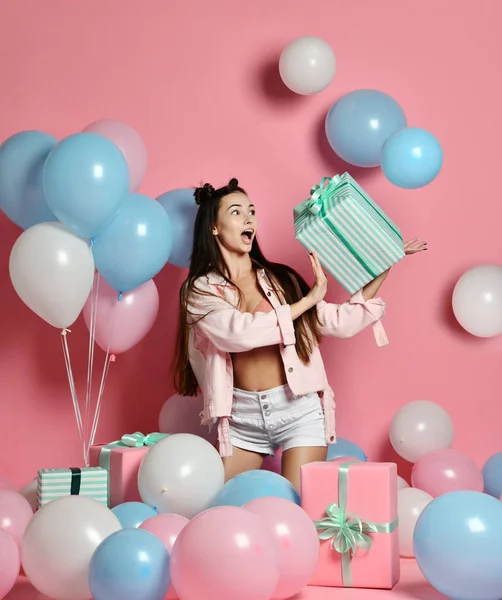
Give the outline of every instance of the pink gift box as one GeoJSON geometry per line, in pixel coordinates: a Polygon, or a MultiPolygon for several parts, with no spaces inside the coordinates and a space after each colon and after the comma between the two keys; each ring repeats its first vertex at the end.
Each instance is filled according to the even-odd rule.
{"type": "Polygon", "coordinates": [[[316,523],[321,541],[320,555],[317,569],[309,585],[329,587],[349,587],[390,589],[398,582],[400,574],[399,541],[397,526],[397,466],[393,463],[350,462],[346,459],[311,463],[301,467],[301,485],[302,507],[316,523]]]}

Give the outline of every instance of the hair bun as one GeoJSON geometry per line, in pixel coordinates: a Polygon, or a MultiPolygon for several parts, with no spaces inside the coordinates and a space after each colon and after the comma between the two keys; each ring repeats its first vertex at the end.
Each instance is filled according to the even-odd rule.
{"type": "Polygon", "coordinates": [[[196,204],[199,205],[203,202],[211,199],[212,195],[215,191],[215,189],[210,183],[205,183],[203,187],[196,188],[194,193],[196,204]]]}
{"type": "Polygon", "coordinates": [[[228,184],[228,186],[229,188],[234,190],[238,188],[239,187],[239,183],[237,179],[235,178],[231,178],[228,184]]]}

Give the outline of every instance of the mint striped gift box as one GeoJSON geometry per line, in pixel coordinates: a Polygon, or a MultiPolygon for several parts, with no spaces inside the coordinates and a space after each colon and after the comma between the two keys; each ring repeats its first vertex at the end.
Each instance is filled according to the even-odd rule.
{"type": "Polygon", "coordinates": [[[84,468],[46,469],[38,471],[37,486],[37,502],[39,509],[51,501],[69,495],[77,495],[86,496],[108,505],[108,474],[106,470],[100,467],[88,467],[84,468]]]}
{"type": "Polygon", "coordinates": [[[310,197],[294,208],[294,225],[296,238],[307,250],[316,252],[323,267],[352,295],[404,257],[403,238],[397,226],[356,182],[347,172],[341,176],[337,175],[332,178],[323,178],[320,183],[312,188],[310,197]]]}

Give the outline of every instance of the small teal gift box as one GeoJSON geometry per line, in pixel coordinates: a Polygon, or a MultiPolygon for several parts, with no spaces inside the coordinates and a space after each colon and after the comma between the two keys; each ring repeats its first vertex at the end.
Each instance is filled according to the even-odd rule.
{"type": "Polygon", "coordinates": [[[324,177],[320,183],[312,188],[310,197],[294,208],[294,223],[296,239],[309,251],[315,251],[323,267],[352,295],[400,260],[405,256],[402,236],[398,227],[370,197],[348,173],[330,178],[324,177]]]}
{"type": "Polygon", "coordinates": [[[50,501],[69,495],[77,495],[90,497],[108,506],[108,474],[105,469],[98,467],[87,467],[85,468],[43,469],[38,472],[37,483],[37,500],[38,508],[42,507],[50,501]]]}

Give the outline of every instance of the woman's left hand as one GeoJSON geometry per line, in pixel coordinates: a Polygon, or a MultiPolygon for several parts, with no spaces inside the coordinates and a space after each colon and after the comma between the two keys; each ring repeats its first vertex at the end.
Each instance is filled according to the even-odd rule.
{"type": "Polygon", "coordinates": [[[405,255],[411,255],[419,253],[428,250],[427,242],[423,241],[418,238],[415,238],[404,243],[404,247],[405,255]]]}

